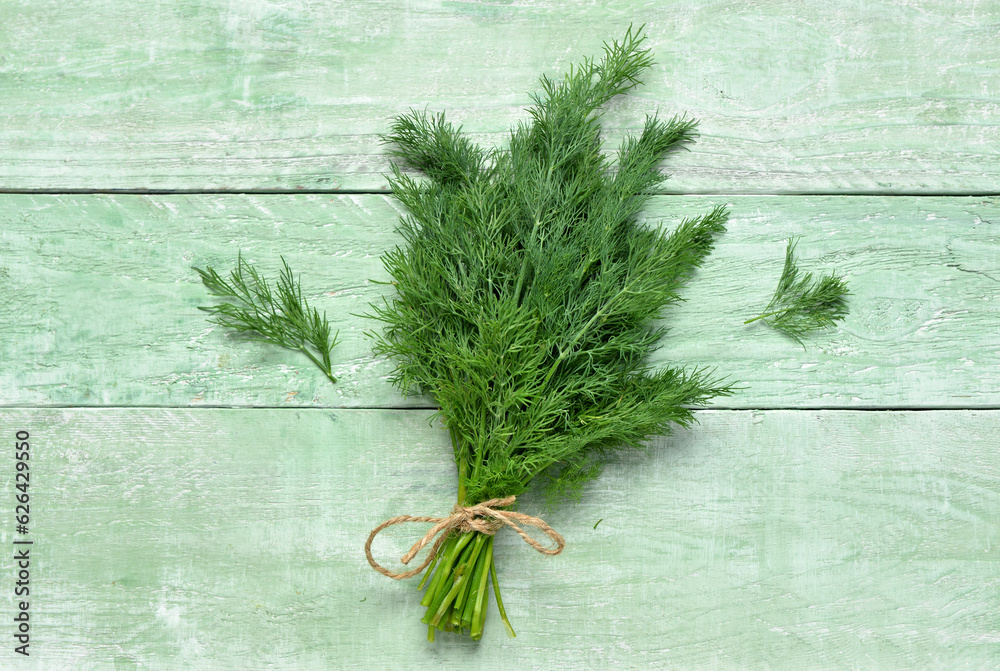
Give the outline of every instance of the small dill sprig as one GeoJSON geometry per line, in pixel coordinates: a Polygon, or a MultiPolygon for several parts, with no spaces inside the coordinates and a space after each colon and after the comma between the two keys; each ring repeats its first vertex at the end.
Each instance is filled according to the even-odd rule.
{"type": "Polygon", "coordinates": [[[814,282],[812,272],[801,275],[794,259],[794,252],[797,241],[790,238],[787,246],[784,266],[778,285],[770,302],[760,315],[744,322],[746,324],[761,320],[773,328],[787,335],[804,347],[802,336],[832,326],[846,315],[848,310],[846,296],[850,295],[845,280],[833,274],[825,275],[814,282]]]}
{"type": "Polygon", "coordinates": [[[228,283],[212,267],[205,270],[194,268],[211,294],[237,299],[238,304],[228,302],[215,306],[198,308],[215,315],[210,321],[262,340],[304,353],[321,369],[331,382],[337,382],[331,371],[330,352],[337,342],[337,333],[332,334],[325,313],[321,315],[315,308],[310,308],[302,294],[301,285],[296,279],[286,261],[282,258],[283,267],[275,289],[239,254],[236,269],[232,271],[228,283]]]}

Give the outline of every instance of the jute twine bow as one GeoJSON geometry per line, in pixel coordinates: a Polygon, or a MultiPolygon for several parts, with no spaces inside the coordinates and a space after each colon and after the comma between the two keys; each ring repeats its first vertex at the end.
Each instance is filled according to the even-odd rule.
{"type": "Polygon", "coordinates": [[[516,512],[496,509],[511,505],[515,502],[516,496],[509,496],[504,498],[492,499],[470,507],[456,506],[450,516],[442,518],[403,515],[388,519],[372,530],[365,545],[365,551],[368,562],[376,571],[390,578],[399,580],[411,577],[419,573],[433,561],[449,530],[475,531],[492,536],[505,525],[517,532],[526,543],[542,554],[553,556],[561,553],[565,546],[564,538],[539,518],[516,512]],[[406,566],[418,552],[440,534],[423,563],[417,568],[399,573],[395,573],[378,564],[371,554],[371,545],[376,535],[389,526],[408,522],[427,522],[435,524],[422,539],[418,540],[402,558],[401,562],[406,566]],[[537,527],[556,543],[556,548],[546,548],[532,538],[516,523],[537,527]]]}

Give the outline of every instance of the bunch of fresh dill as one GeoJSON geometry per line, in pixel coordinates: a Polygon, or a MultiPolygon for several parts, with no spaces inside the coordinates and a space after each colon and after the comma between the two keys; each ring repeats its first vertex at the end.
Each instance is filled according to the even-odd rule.
{"type": "MultiPolygon", "coordinates": [[[[657,167],[666,154],[693,138],[694,121],[648,117],[641,133],[625,140],[612,158],[601,152],[600,107],[633,88],[652,61],[640,30],[629,29],[622,41],[605,46],[603,59],[585,60],[558,82],[543,76],[527,123],[520,123],[510,134],[509,148],[484,150],[440,116],[414,111],[396,118],[384,140],[401,163],[428,176],[419,182],[394,165],[390,181],[394,194],[409,211],[398,226],[405,243],[382,257],[397,294],[371,309],[385,329],[374,335],[376,353],[395,359],[394,383],[402,389],[431,395],[450,433],[458,472],[458,504],[468,507],[494,498],[521,494],[539,477],[553,499],[576,495],[612,453],[692,422],[692,408],[733,389],[704,370],[678,366],[653,370],[647,359],[666,331],[655,322],[712,249],[714,237],[723,231],[727,213],[722,207],[681,223],[668,234],[640,222],[639,215],[654,187],[664,179],[657,167]]],[[[436,571],[423,600],[431,640],[436,628],[482,636],[487,572],[491,575],[504,623],[510,629],[497,588],[491,540],[469,531],[451,533],[436,556],[436,571]]]]}

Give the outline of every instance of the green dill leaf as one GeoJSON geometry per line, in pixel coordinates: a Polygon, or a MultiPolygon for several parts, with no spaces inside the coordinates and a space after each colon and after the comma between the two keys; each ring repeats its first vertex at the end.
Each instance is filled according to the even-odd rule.
{"type": "Polygon", "coordinates": [[[336,382],[331,370],[330,352],[337,342],[337,334],[331,334],[331,328],[325,315],[310,307],[302,294],[301,286],[286,261],[282,258],[283,269],[274,288],[239,253],[237,263],[227,282],[211,266],[206,270],[194,268],[210,292],[217,296],[236,299],[218,305],[198,308],[213,314],[211,322],[246,334],[251,337],[304,353],[321,369],[331,382],[336,382]]]}
{"type": "Polygon", "coordinates": [[[790,238],[787,245],[783,270],[771,301],[760,315],[743,323],[747,324],[761,320],[773,328],[787,335],[804,347],[802,338],[809,334],[832,326],[849,312],[846,296],[850,295],[845,280],[833,274],[825,275],[814,281],[812,273],[801,274],[794,258],[794,252],[797,241],[790,238]]]}
{"type": "Polygon", "coordinates": [[[629,30],[623,40],[605,46],[603,59],[586,59],[558,81],[543,77],[527,119],[512,130],[507,148],[481,149],[441,115],[412,110],[394,120],[383,139],[398,162],[388,179],[394,193],[408,212],[398,223],[401,244],[381,257],[396,293],[371,306],[369,316],[381,322],[382,330],[370,333],[376,354],[394,359],[391,381],[403,390],[432,395],[451,434],[459,476],[459,503],[468,504],[521,493],[538,477],[553,500],[578,496],[584,483],[597,476],[611,454],[695,421],[692,409],[733,390],[707,370],[672,366],[655,370],[648,361],[665,332],[656,322],[711,251],[728,218],[724,206],[680,223],[668,235],[638,218],[655,187],[666,178],[658,168],[663,159],[695,138],[694,120],[648,117],[641,132],[625,140],[614,155],[601,152],[600,106],[637,86],[652,60],[640,31],[629,30]],[[418,170],[429,179],[417,181],[403,169],[418,170]]]}

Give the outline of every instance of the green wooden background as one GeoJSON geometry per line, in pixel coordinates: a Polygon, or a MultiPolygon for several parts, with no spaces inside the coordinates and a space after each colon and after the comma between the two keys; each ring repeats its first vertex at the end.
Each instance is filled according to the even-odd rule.
{"type": "MultiPolygon", "coordinates": [[[[207,0],[62,3],[10,0],[0,9],[0,432],[7,446],[0,461],[0,669],[101,669],[1000,669],[1000,0],[578,2],[574,0],[465,1],[207,0]],[[666,166],[673,175],[646,213],[664,226],[723,202],[733,211],[730,229],[666,323],[674,327],[657,360],[716,366],[746,388],[698,413],[699,424],[613,463],[577,503],[544,514],[569,543],[561,556],[543,559],[510,534],[498,536],[500,576],[517,639],[507,640],[493,609],[481,643],[443,635],[427,644],[413,583],[393,583],[368,568],[361,549],[369,528],[392,515],[447,513],[456,487],[447,436],[432,424],[430,399],[401,396],[386,380],[392,366],[372,358],[361,313],[386,290],[379,255],[400,241],[392,229],[401,211],[384,186],[388,161],[377,137],[392,116],[413,107],[445,111],[483,144],[498,143],[523,113],[540,73],[556,76],[631,24],[644,24],[658,63],[638,92],[609,106],[605,122],[609,143],[640,127],[647,112],[700,118],[701,140],[666,166]],[[231,337],[196,309],[208,300],[191,266],[231,266],[238,250],[272,273],[283,254],[341,331],[332,385],[300,355],[231,337]],[[786,238],[795,235],[806,269],[841,271],[854,291],[849,318],[802,348],[760,324],[742,325],[766,304],[780,271],[786,238]],[[14,434],[31,432],[31,656],[14,654],[14,434]]],[[[376,542],[377,555],[391,563],[419,533],[402,527],[376,542]]],[[[523,512],[543,513],[539,501],[525,497],[523,512]]]]}

